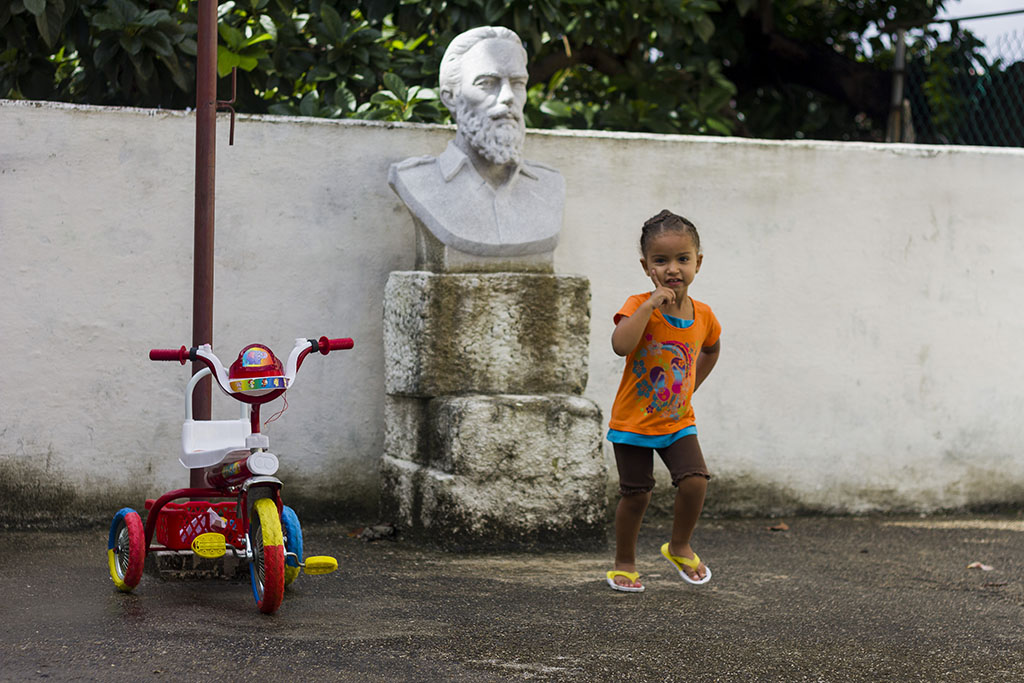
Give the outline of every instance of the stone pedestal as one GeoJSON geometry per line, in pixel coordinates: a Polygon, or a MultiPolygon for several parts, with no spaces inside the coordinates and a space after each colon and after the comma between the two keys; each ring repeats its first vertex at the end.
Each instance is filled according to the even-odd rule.
{"type": "Polygon", "coordinates": [[[414,271],[392,273],[386,286],[384,318],[386,407],[385,455],[381,467],[381,506],[389,521],[446,547],[486,547],[538,543],[550,544],[591,543],[605,536],[605,487],[607,472],[601,450],[602,424],[599,407],[581,396],[586,384],[589,347],[589,282],[583,277],[535,273],[438,273],[414,271]]]}

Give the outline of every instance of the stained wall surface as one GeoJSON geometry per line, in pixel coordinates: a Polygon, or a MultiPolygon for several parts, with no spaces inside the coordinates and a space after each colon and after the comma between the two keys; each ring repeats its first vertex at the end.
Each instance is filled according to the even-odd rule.
{"type": "MultiPolygon", "coordinates": [[[[564,228],[555,256],[556,272],[588,276],[592,294],[587,395],[607,414],[624,365],[610,350],[611,318],[627,296],[650,287],[638,264],[639,225],[663,207],[685,214],[699,226],[706,257],[690,295],[711,305],[723,325],[721,362],[694,400],[703,450],[714,475],[708,509],[737,512],[912,510],[1018,502],[1024,492],[1024,363],[1018,358],[1024,337],[1024,150],[752,140],[628,134],[531,131],[525,155],[561,170],[568,188],[564,228]]],[[[0,520],[23,522],[131,505],[188,481],[177,459],[187,368],[147,361],[147,350],[191,343],[195,119],[188,113],[0,101],[0,342],[6,353],[0,400],[0,520]]],[[[289,500],[335,514],[374,514],[384,430],[382,299],[388,273],[415,266],[412,218],[386,184],[388,165],[411,156],[440,153],[453,131],[441,126],[242,116],[237,123],[235,146],[228,146],[226,118],[217,132],[215,350],[229,363],[246,343],[261,341],[285,357],[296,337],[352,336],[355,349],[306,362],[280,419],[266,426],[289,500]]],[[[215,396],[215,417],[235,416],[230,400],[215,396]]]]}

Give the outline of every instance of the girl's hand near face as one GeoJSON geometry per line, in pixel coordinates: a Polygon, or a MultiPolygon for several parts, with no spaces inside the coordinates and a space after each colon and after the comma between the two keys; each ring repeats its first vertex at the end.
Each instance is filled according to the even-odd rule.
{"type": "Polygon", "coordinates": [[[674,303],[676,296],[674,291],[661,284],[656,274],[652,270],[650,277],[656,289],[652,294],[649,300],[654,308],[660,308],[664,305],[674,303]]]}
{"type": "Polygon", "coordinates": [[[622,317],[618,322],[612,336],[612,346],[615,353],[620,356],[626,356],[636,347],[654,310],[668,304],[674,303],[676,299],[676,293],[669,288],[662,285],[652,270],[648,273],[656,289],[649,298],[643,302],[633,315],[622,317]]]}

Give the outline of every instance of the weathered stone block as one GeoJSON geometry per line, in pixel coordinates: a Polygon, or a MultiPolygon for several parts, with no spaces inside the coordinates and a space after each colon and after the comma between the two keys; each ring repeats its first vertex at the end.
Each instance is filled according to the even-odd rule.
{"type": "Polygon", "coordinates": [[[462,393],[563,394],[582,394],[587,380],[589,324],[589,280],[577,276],[524,273],[441,274],[420,271],[393,272],[387,281],[384,302],[385,388],[390,395],[427,397],[462,393]]]}
{"type": "Polygon", "coordinates": [[[386,395],[384,401],[384,453],[400,459],[421,463],[428,463],[427,420],[427,410],[430,399],[386,395]]]}
{"type": "Polygon", "coordinates": [[[381,468],[381,499],[383,512],[393,523],[447,547],[474,547],[542,543],[592,542],[604,536],[607,470],[601,449],[601,418],[599,408],[589,400],[575,396],[468,395],[435,398],[430,400],[388,397],[386,404],[385,456],[381,468]]]}
{"type": "Polygon", "coordinates": [[[600,410],[592,401],[578,396],[562,395],[531,396],[527,395],[474,395],[436,397],[430,400],[387,397],[385,411],[385,452],[394,457],[408,460],[455,475],[463,475],[480,482],[496,480],[525,481],[553,476],[560,479],[602,477],[606,475],[603,459],[600,455],[602,432],[600,410]]]}
{"type": "Polygon", "coordinates": [[[478,549],[530,545],[590,546],[596,543],[604,544],[607,532],[605,477],[564,480],[557,477],[536,481],[497,480],[478,482],[466,476],[454,475],[409,461],[384,456],[381,467],[382,509],[387,518],[414,535],[449,549],[473,548],[478,549]]]}

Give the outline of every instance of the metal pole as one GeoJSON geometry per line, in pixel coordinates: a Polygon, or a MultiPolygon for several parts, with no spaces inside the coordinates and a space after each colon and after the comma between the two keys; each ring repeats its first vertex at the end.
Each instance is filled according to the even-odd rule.
{"type": "Polygon", "coordinates": [[[903,120],[902,122],[904,90],[905,64],[906,47],[905,42],[905,28],[898,28],[896,34],[896,40],[893,70],[890,111],[887,128],[886,142],[899,142],[902,138],[903,120]]]}
{"type": "MultiPolygon", "coordinates": [[[[215,166],[216,156],[216,128],[217,0],[199,0],[197,55],[195,203],[193,304],[193,346],[213,342],[214,223],[215,166]]],[[[211,416],[211,380],[206,378],[201,381],[193,395],[193,419],[208,420],[211,416]]],[[[190,477],[192,487],[205,486],[202,470],[191,470],[190,477]]],[[[193,364],[193,374],[204,368],[201,364],[193,364]]]]}

